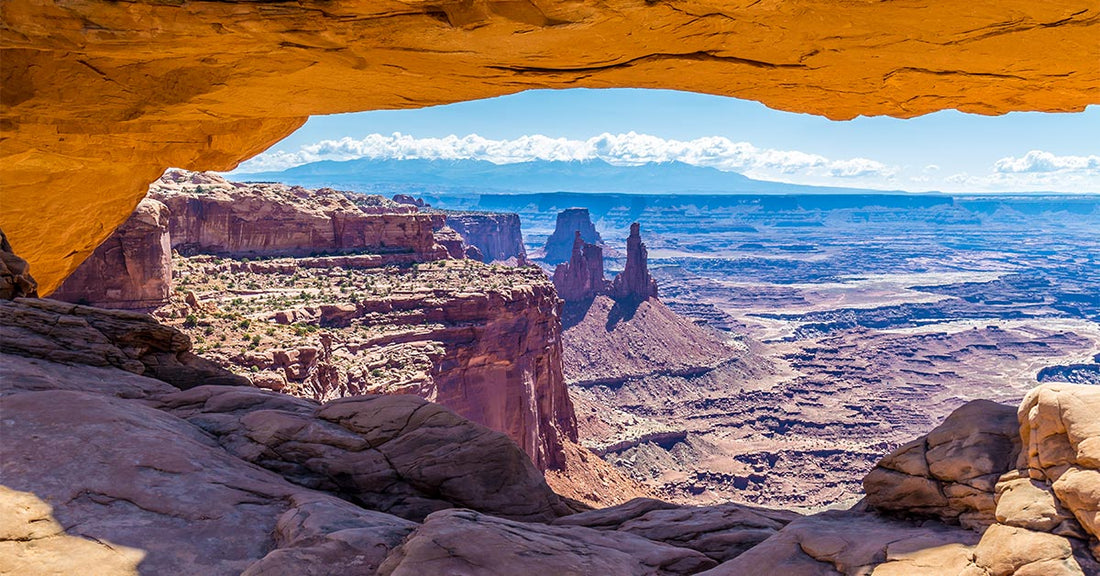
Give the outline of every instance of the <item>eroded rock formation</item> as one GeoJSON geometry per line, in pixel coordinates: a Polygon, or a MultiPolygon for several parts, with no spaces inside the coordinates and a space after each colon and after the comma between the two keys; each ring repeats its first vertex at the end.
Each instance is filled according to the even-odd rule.
{"type": "Polygon", "coordinates": [[[50,296],[54,299],[109,308],[136,309],[153,308],[167,303],[171,290],[171,268],[172,246],[169,235],[169,209],[162,203],[151,198],[144,198],[131,217],[121,226],[50,296]]]}
{"type": "Polygon", "coordinates": [[[460,507],[515,520],[546,521],[572,512],[546,485],[526,456],[508,438],[465,420],[440,407],[411,396],[362,397],[323,404],[251,388],[207,386],[181,391],[160,381],[109,367],[59,363],[4,354],[0,363],[0,404],[5,415],[0,455],[1,508],[22,507],[18,515],[4,515],[4,530],[0,537],[0,571],[43,575],[60,566],[78,570],[99,560],[94,569],[140,565],[142,572],[204,575],[300,573],[308,565],[310,573],[340,574],[354,566],[368,574],[432,511],[460,507]],[[63,529],[46,523],[49,505],[63,529]]]}
{"type": "Polygon", "coordinates": [[[19,297],[37,297],[37,283],[29,272],[29,265],[24,259],[15,254],[7,239],[6,235],[0,229],[0,299],[11,299],[19,297]]]}
{"type": "Polygon", "coordinates": [[[1001,475],[1014,465],[1019,449],[1019,426],[1014,408],[978,399],[956,410],[940,425],[923,437],[902,446],[882,459],[864,480],[868,503],[880,510],[934,516],[979,530],[995,522],[995,487],[1001,475]]]}
{"type": "Polygon", "coordinates": [[[430,216],[415,213],[415,207],[408,210],[378,210],[368,213],[349,200],[344,193],[329,189],[312,190],[272,183],[247,184],[231,182],[212,174],[171,171],[150,187],[149,195],[167,204],[170,212],[170,234],[173,248],[185,254],[205,253],[238,256],[307,256],[322,253],[361,251],[404,256],[413,262],[446,257],[446,250],[434,242],[430,216]]]}
{"type": "Polygon", "coordinates": [[[0,352],[57,362],[91,366],[111,366],[136,374],[143,374],[169,383],[178,388],[185,389],[205,384],[250,386],[248,379],[235,375],[216,364],[193,353],[190,339],[176,329],[162,325],[146,314],[117,310],[108,310],[44,299],[18,298],[12,301],[0,300],[0,352]]]}
{"type": "Polygon", "coordinates": [[[562,443],[577,440],[573,410],[562,375],[560,304],[548,279],[537,268],[494,267],[468,260],[442,260],[403,268],[379,269],[374,254],[313,258],[285,258],[247,262],[203,256],[178,260],[179,286],[204,294],[203,301],[188,303],[182,294],[158,313],[207,347],[207,354],[249,376],[260,386],[323,401],[366,393],[415,394],[441,404],[474,421],[511,436],[542,469],[560,467],[564,461],[562,443]],[[226,286],[249,287],[248,301],[226,286]],[[302,287],[288,293],[287,285],[302,287]]]}
{"type": "Polygon", "coordinates": [[[224,2],[119,4],[84,1],[57,6],[30,0],[12,0],[5,7],[2,41],[5,75],[2,115],[6,138],[0,170],[6,196],[0,222],[16,248],[32,265],[47,295],[130,214],[150,183],[171,165],[196,170],[228,170],[299,128],[309,115],[423,106],[509,94],[528,88],[605,87],[671,88],[753,99],[778,109],[821,114],[837,119],[886,114],[905,118],[948,108],[991,115],[1016,110],[1077,111],[1096,102],[1095,32],[1098,15],[1094,5],[1084,0],[1050,3],[984,0],[976,3],[750,3],[524,2],[361,3],[348,0],[286,4],[224,2]],[[501,50],[522,38],[523,50],[501,50]]]}
{"type": "Polygon", "coordinates": [[[510,261],[522,264],[526,261],[526,252],[523,242],[520,219],[516,213],[472,213],[448,212],[446,216],[448,225],[461,235],[467,245],[476,248],[482,261],[488,263],[500,261],[505,262],[510,261]]]}
{"type": "Polygon", "coordinates": [[[569,261],[559,265],[554,269],[553,282],[559,297],[568,302],[579,302],[594,299],[597,295],[607,293],[609,286],[604,277],[603,256],[603,251],[601,247],[585,242],[580,231],[576,231],[571,255],[569,261]]]}
{"type": "Polygon", "coordinates": [[[615,277],[608,293],[616,300],[635,303],[657,297],[657,285],[649,273],[648,268],[648,253],[645,245],[641,240],[639,223],[631,223],[630,232],[627,241],[627,253],[625,266],[622,272],[615,277]]]}
{"type": "Polygon", "coordinates": [[[569,208],[558,213],[554,231],[547,240],[542,252],[541,259],[549,264],[554,265],[568,261],[572,254],[575,241],[575,235],[578,231],[583,241],[589,244],[602,244],[602,239],[593,224],[587,208],[569,208]]]}

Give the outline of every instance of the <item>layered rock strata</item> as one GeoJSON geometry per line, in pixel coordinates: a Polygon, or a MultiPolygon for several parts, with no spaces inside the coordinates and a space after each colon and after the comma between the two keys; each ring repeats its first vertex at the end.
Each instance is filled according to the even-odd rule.
{"type": "Polygon", "coordinates": [[[102,244],[92,254],[50,297],[54,299],[92,305],[106,308],[147,309],[167,304],[171,291],[171,268],[172,246],[169,234],[169,212],[164,203],[146,197],[139,204],[133,215],[102,244]]]}
{"type": "Polygon", "coordinates": [[[554,231],[547,240],[542,252],[541,259],[547,263],[553,265],[568,261],[572,255],[575,237],[578,232],[585,243],[592,244],[602,244],[602,238],[592,222],[589,212],[587,208],[569,208],[558,213],[554,231]]]}
{"type": "Polygon", "coordinates": [[[448,212],[446,216],[448,225],[460,235],[467,245],[476,249],[480,260],[487,263],[498,262],[514,262],[520,264],[525,263],[527,256],[523,241],[519,215],[512,213],[476,213],[448,212]]]}
{"type": "Polygon", "coordinates": [[[204,253],[243,257],[268,256],[305,256],[356,251],[386,254],[405,254],[414,262],[446,257],[446,250],[435,242],[429,216],[407,211],[377,211],[369,214],[349,200],[344,193],[329,189],[312,190],[272,183],[234,183],[212,174],[170,171],[150,187],[149,194],[167,205],[170,211],[170,234],[173,248],[184,254],[204,253]]]}
{"type": "Polygon", "coordinates": [[[609,295],[616,300],[635,303],[657,297],[657,285],[649,273],[648,268],[648,254],[645,244],[641,241],[639,224],[635,222],[630,225],[630,233],[627,239],[627,250],[626,261],[623,271],[615,277],[609,290],[609,295]]]}
{"type": "Polygon", "coordinates": [[[444,260],[408,268],[376,270],[347,261],[361,256],[326,257],[327,267],[315,268],[304,266],[310,259],[277,259],[259,262],[217,261],[206,256],[179,261],[180,286],[203,295],[192,306],[183,295],[159,313],[189,334],[210,354],[266,387],[320,400],[370,393],[412,393],[442,404],[468,418],[512,437],[543,470],[564,465],[563,444],[576,440],[576,426],[571,402],[562,376],[561,311],[552,284],[535,268],[492,267],[468,260],[444,260]]]}
{"type": "Polygon", "coordinates": [[[148,315],[120,310],[107,310],[44,299],[18,298],[12,301],[0,300],[0,352],[57,362],[89,366],[112,366],[134,374],[146,375],[184,389],[206,384],[250,386],[248,379],[235,375],[216,364],[193,353],[190,339],[178,330],[161,324],[148,315]]]}
{"type": "Polygon", "coordinates": [[[607,293],[609,285],[604,277],[603,254],[602,248],[596,245],[585,242],[580,231],[576,231],[572,251],[569,261],[559,265],[554,269],[553,282],[559,297],[568,302],[579,302],[594,299],[597,295],[607,293]]]}

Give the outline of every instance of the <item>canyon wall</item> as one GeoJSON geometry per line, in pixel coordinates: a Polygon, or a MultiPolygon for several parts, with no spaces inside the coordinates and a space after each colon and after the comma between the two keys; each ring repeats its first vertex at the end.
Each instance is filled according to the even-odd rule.
{"type": "Polygon", "coordinates": [[[558,213],[554,231],[547,240],[542,251],[541,259],[550,264],[557,264],[568,261],[572,255],[575,233],[579,232],[583,241],[589,244],[602,244],[602,239],[592,223],[588,208],[569,208],[558,213]]]}
{"type": "Polygon", "coordinates": [[[476,248],[483,262],[508,261],[524,262],[527,256],[523,241],[519,215],[510,213],[447,213],[447,224],[463,237],[467,244],[476,248]]]}
{"type": "Polygon", "coordinates": [[[412,262],[446,257],[446,250],[434,242],[430,217],[416,213],[390,212],[366,213],[340,192],[329,189],[310,190],[273,183],[248,184],[231,182],[213,174],[170,171],[150,187],[149,194],[169,207],[171,247],[185,254],[206,253],[237,256],[300,256],[358,251],[409,255],[412,262]]]}
{"type": "Polygon", "coordinates": [[[140,309],[156,307],[167,303],[171,292],[172,246],[169,234],[169,210],[163,203],[150,198],[142,199],[132,216],[122,225],[50,296],[54,299],[106,308],[140,309]]]}
{"type": "Polygon", "coordinates": [[[590,300],[600,294],[606,294],[610,284],[604,279],[603,252],[602,247],[584,242],[580,231],[576,231],[571,255],[569,261],[559,265],[554,269],[553,282],[559,296],[567,302],[578,302],[590,300]]]}
{"type": "Polygon", "coordinates": [[[322,401],[371,393],[413,394],[435,401],[474,421],[510,436],[542,469],[562,466],[564,443],[577,441],[574,413],[563,378],[560,303],[549,280],[535,267],[490,266],[470,259],[451,259],[400,267],[359,266],[351,260],[363,257],[285,258],[248,262],[204,256],[177,259],[178,283],[185,291],[158,313],[200,343],[204,353],[252,379],[259,386],[322,401]]]}
{"type": "MultiPolygon", "coordinates": [[[[563,376],[560,311],[555,292],[547,282],[541,282],[505,290],[489,290],[448,295],[427,291],[361,303],[354,308],[321,308],[317,321],[324,327],[346,327],[357,321],[387,325],[390,333],[328,354],[320,363],[339,364],[333,355],[353,354],[359,349],[383,349],[394,344],[411,345],[417,342],[439,346],[428,379],[405,390],[442,405],[471,420],[509,435],[532,459],[540,469],[557,468],[564,464],[563,442],[577,440],[575,416],[563,376]],[[401,330],[420,324],[437,325],[432,331],[411,334],[401,330]]],[[[346,364],[347,370],[327,374],[328,381],[315,381],[319,398],[372,392],[365,369],[346,364]]],[[[306,374],[326,375],[326,371],[305,369],[306,374]]]]}

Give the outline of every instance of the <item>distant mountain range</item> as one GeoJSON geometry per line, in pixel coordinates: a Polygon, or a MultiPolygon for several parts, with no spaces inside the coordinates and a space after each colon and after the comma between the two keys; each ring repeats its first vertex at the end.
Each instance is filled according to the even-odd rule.
{"type": "Polygon", "coordinates": [[[356,191],[383,193],[406,192],[556,192],[560,191],[585,192],[666,194],[671,193],[774,194],[877,194],[902,192],[800,185],[756,180],[737,173],[673,162],[625,166],[613,165],[600,160],[578,161],[537,161],[509,164],[499,164],[478,160],[384,160],[358,159],[346,161],[319,161],[276,172],[232,174],[231,179],[250,181],[275,181],[310,187],[331,187],[356,191]]]}

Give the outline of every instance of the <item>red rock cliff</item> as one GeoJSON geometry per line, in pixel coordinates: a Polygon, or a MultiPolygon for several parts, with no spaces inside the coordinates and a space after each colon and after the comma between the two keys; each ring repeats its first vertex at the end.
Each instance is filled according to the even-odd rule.
{"type": "Polygon", "coordinates": [[[640,237],[640,227],[638,223],[632,223],[629,236],[627,240],[627,260],[623,271],[615,277],[612,283],[610,294],[614,299],[638,302],[657,296],[657,285],[648,272],[647,260],[648,256],[646,247],[640,237]]]}
{"type": "Polygon", "coordinates": [[[519,216],[513,213],[486,214],[474,213],[449,213],[447,217],[447,224],[462,236],[467,244],[476,248],[481,255],[484,262],[506,261],[515,258],[519,263],[526,260],[526,251],[524,247],[519,216]]]}
{"type": "Polygon", "coordinates": [[[571,208],[563,211],[558,214],[554,232],[547,240],[544,249],[543,260],[550,264],[557,264],[569,260],[572,252],[574,233],[579,231],[584,241],[591,244],[602,244],[602,239],[593,224],[587,208],[571,208]]]}
{"type": "MultiPolygon", "coordinates": [[[[189,324],[177,313],[169,320],[200,341],[208,328],[228,337],[207,353],[253,378],[257,385],[323,401],[369,393],[414,394],[439,403],[472,420],[510,436],[542,470],[563,465],[563,443],[577,440],[574,412],[563,380],[560,303],[548,278],[534,267],[493,267],[470,260],[444,260],[412,267],[385,270],[341,265],[342,271],[302,266],[306,261],[351,258],[283,259],[250,263],[214,262],[207,256],[179,260],[180,283],[203,295],[203,301],[189,310],[197,317],[189,324]],[[221,288],[222,282],[210,279],[229,274],[227,284],[257,286],[249,305],[264,310],[250,313],[250,325],[231,313],[240,310],[238,293],[221,288]],[[317,295],[288,302],[283,288],[293,275],[301,286],[318,287],[317,295]],[[251,330],[259,340],[253,345],[245,336],[251,330]]],[[[186,307],[182,294],[172,307],[186,307]]]]}
{"type": "Polygon", "coordinates": [[[554,272],[553,282],[559,296],[567,302],[573,302],[589,300],[600,294],[606,293],[608,289],[608,283],[604,278],[603,255],[603,249],[596,245],[586,243],[583,239],[580,231],[576,231],[571,257],[569,262],[558,265],[554,272]]]}
{"type": "Polygon", "coordinates": [[[142,200],[132,216],[119,228],[50,296],[55,299],[75,303],[84,303],[105,308],[134,309],[153,308],[167,303],[171,292],[171,244],[169,234],[169,210],[162,202],[149,198],[142,200]]]}
{"type": "Polygon", "coordinates": [[[239,256],[306,256],[311,254],[356,251],[412,254],[415,260],[430,260],[445,257],[446,251],[435,243],[429,217],[406,210],[368,213],[358,207],[342,193],[331,189],[310,190],[273,183],[248,184],[231,182],[212,174],[171,171],[150,187],[150,195],[166,204],[171,211],[170,228],[173,248],[185,253],[208,253],[239,256]]]}

